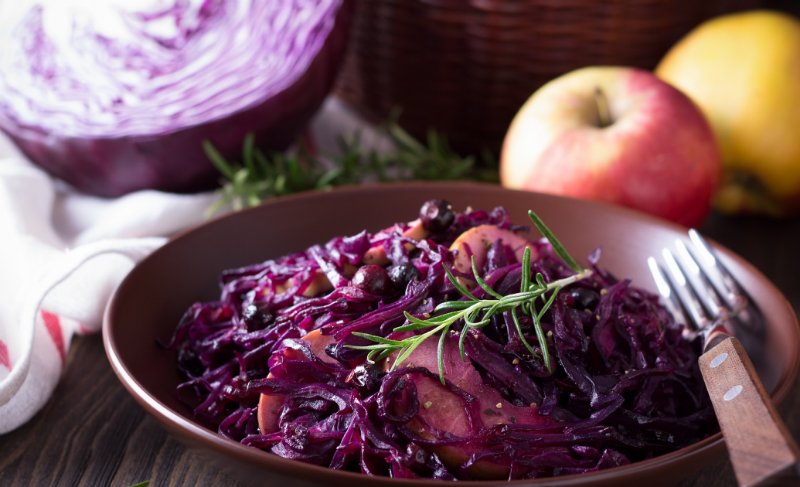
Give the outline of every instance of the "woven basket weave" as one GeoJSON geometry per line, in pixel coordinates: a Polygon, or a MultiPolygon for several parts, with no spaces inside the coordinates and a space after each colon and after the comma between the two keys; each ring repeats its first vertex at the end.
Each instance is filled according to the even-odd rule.
{"type": "Polygon", "coordinates": [[[402,107],[401,125],[420,138],[431,127],[446,134],[455,147],[463,151],[498,150],[510,121],[523,102],[544,82],[581,66],[617,64],[652,69],[670,46],[699,22],[717,14],[757,6],[762,2],[751,0],[358,0],[350,47],[337,90],[339,95],[370,121],[385,120],[393,108],[402,107]]]}

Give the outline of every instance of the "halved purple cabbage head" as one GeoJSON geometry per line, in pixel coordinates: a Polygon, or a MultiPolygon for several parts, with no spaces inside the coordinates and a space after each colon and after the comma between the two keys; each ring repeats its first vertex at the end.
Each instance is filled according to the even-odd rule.
{"type": "Polygon", "coordinates": [[[331,89],[345,47],[351,8],[349,0],[152,0],[144,2],[77,0],[39,0],[28,2],[7,2],[2,7],[0,42],[0,127],[32,161],[80,190],[103,196],[114,196],[145,188],[184,192],[212,188],[219,176],[202,151],[202,140],[209,140],[226,158],[239,155],[245,134],[253,132],[257,145],[265,149],[283,150],[295,139],[331,89]]]}

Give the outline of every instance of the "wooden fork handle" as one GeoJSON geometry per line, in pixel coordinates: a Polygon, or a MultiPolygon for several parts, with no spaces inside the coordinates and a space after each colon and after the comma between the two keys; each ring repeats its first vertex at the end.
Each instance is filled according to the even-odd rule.
{"type": "Polygon", "coordinates": [[[708,341],[711,345],[699,359],[699,365],[722,431],[737,480],[740,486],[800,485],[800,451],[776,411],[740,341],[731,336],[722,336],[708,341]]]}

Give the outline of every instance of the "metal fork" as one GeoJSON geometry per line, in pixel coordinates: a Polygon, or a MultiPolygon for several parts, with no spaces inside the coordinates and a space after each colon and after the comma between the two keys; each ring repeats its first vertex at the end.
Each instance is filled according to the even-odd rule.
{"type": "Polygon", "coordinates": [[[765,331],[763,317],[755,303],[726,268],[712,247],[694,230],[689,230],[689,246],[683,240],[677,239],[674,252],[665,248],[662,252],[663,265],[653,257],[648,258],[648,265],[664,302],[676,318],[687,325],[687,334],[703,336],[703,353],[699,359],[699,366],[723,434],[738,483],[742,486],[771,485],[800,485],[800,450],[780,418],[756,372],[751,360],[735,333],[745,336],[757,336],[765,331]]]}

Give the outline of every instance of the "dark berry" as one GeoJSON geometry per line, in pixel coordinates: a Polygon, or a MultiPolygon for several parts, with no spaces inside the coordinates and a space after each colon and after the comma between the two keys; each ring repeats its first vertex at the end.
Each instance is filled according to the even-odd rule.
{"type": "Polygon", "coordinates": [[[351,281],[352,285],[357,287],[372,294],[381,295],[386,294],[390,288],[390,281],[389,276],[384,268],[378,265],[371,264],[360,267],[356,272],[351,281]]]}
{"type": "Polygon", "coordinates": [[[446,201],[438,199],[434,199],[425,202],[420,209],[420,219],[424,228],[430,232],[437,233],[447,230],[453,222],[455,218],[455,214],[450,203],[446,201]]]}
{"type": "Polygon", "coordinates": [[[265,304],[252,304],[252,303],[244,307],[242,314],[242,317],[246,325],[248,330],[253,331],[263,329],[272,321],[274,317],[273,315],[265,304]]]}
{"type": "Polygon", "coordinates": [[[351,384],[360,389],[369,390],[376,389],[380,385],[381,372],[375,365],[357,365],[350,373],[345,380],[346,383],[351,384]]]}
{"type": "Polygon", "coordinates": [[[389,279],[396,288],[400,290],[405,289],[406,285],[412,280],[418,278],[419,272],[413,264],[409,263],[400,264],[389,267],[388,272],[389,279]]]}
{"type": "Polygon", "coordinates": [[[599,294],[591,289],[578,288],[570,291],[569,296],[569,301],[574,308],[581,310],[594,310],[599,301],[599,294]]]}

